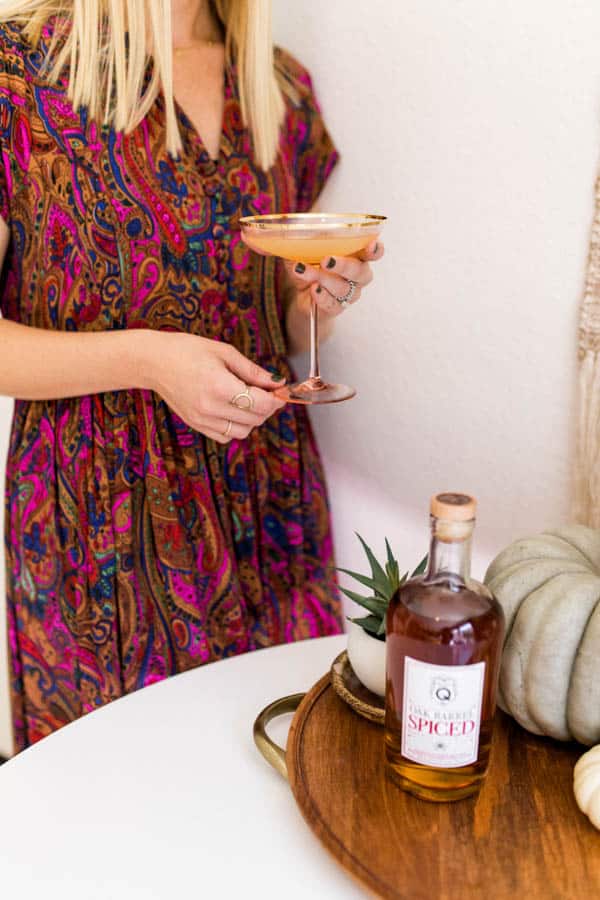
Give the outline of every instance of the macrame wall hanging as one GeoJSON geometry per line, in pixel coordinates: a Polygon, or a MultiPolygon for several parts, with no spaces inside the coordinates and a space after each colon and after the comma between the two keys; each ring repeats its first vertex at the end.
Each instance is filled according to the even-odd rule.
{"type": "Polygon", "coordinates": [[[595,196],[595,211],[590,246],[584,295],[580,313],[578,346],[579,350],[579,406],[577,432],[577,454],[575,480],[575,517],[578,522],[600,529],[600,175],[596,181],[595,196]]]}

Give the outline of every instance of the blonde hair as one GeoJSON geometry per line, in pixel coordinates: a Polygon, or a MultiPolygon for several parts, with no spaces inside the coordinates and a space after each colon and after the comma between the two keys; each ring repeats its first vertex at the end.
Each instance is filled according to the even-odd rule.
{"type": "MultiPolygon", "coordinates": [[[[51,82],[56,82],[68,64],[70,68],[69,97],[75,108],[86,107],[92,118],[113,125],[119,131],[130,132],[143,119],[161,91],[166,99],[166,145],[173,155],[178,155],[182,146],[173,97],[171,0],[10,0],[0,3],[0,21],[13,21],[21,25],[28,41],[36,46],[47,21],[56,15],[58,23],[51,44],[45,73],[51,82]],[[142,87],[149,59],[153,62],[151,80],[146,90],[142,87]],[[63,45],[58,49],[61,21],[69,24],[63,45]]],[[[224,28],[227,61],[236,60],[242,116],[250,132],[257,161],[265,171],[272,166],[277,155],[280,129],[284,114],[284,101],[275,72],[271,31],[271,0],[212,0],[214,9],[224,28]]]]}

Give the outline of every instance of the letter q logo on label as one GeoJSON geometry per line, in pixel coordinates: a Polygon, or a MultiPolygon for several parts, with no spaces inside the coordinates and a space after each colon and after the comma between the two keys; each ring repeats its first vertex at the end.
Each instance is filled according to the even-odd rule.
{"type": "Polygon", "coordinates": [[[457,691],[455,680],[450,678],[446,679],[438,677],[433,677],[431,684],[431,695],[434,700],[444,705],[456,699],[457,691]]]}

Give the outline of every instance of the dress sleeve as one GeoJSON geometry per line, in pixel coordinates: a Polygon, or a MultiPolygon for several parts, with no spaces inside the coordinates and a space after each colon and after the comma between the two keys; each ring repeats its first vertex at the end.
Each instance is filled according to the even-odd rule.
{"type": "Polygon", "coordinates": [[[11,219],[10,206],[10,200],[12,192],[11,140],[13,110],[10,104],[10,100],[6,95],[5,89],[0,80],[0,216],[8,225],[11,219]]]}
{"type": "Polygon", "coordinates": [[[18,29],[9,23],[0,25],[0,216],[9,224],[11,219],[11,201],[17,182],[27,169],[31,146],[29,121],[23,58],[23,47],[18,29]]]}
{"type": "Polygon", "coordinates": [[[296,183],[296,212],[307,212],[313,207],[339,158],[339,155],[325,124],[309,73],[288,52],[278,49],[276,57],[278,70],[283,78],[284,90],[289,109],[287,120],[287,138],[293,149],[294,172],[296,183]]]}

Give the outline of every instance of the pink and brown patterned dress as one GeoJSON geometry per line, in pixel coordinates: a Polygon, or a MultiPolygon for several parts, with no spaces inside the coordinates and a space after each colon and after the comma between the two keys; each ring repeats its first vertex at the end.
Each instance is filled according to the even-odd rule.
{"type": "MultiPolygon", "coordinates": [[[[243,441],[219,446],[188,427],[154,392],[131,389],[62,400],[16,401],[7,468],[6,529],[8,623],[14,731],[18,750],[113,699],[185,669],[262,647],[341,631],[341,617],[334,572],[328,502],[321,463],[305,409],[288,405],[243,441]]],[[[74,111],[66,96],[66,81],[52,88],[40,74],[51,25],[37,50],[27,45],[17,25],[0,26],[0,211],[12,231],[0,298],[2,316],[30,326],[70,332],[134,328],[184,331],[230,343],[268,369],[291,376],[283,328],[281,273],[276,262],[253,255],[241,242],[237,219],[244,214],[309,210],[338,158],[321,118],[308,75],[293,58],[278,50],[277,66],[292,83],[299,101],[288,101],[278,163],[266,174],[255,163],[247,130],[242,124],[234,67],[226,71],[224,125],[218,161],[211,161],[196,130],[178,108],[185,149],[177,161],[165,151],[165,107],[161,98],[134,132],[127,137],[74,111]]]]}

